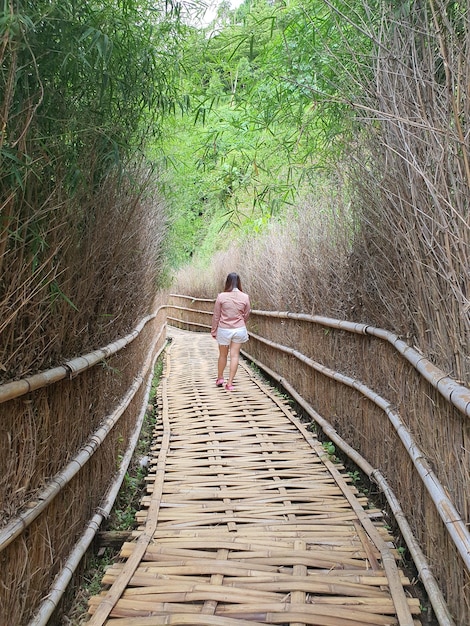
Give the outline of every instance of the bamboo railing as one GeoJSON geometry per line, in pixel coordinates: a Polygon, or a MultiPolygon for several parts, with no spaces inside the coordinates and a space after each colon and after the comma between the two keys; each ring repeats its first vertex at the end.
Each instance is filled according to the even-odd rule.
{"type": "MultiPolygon", "coordinates": [[[[452,617],[461,626],[470,623],[470,537],[468,530],[470,516],[470,390],[438,369],[415,348],[409,346],[391,332],[366,325],[310,315],[253,310],[248,325],[250,341],[244,355],[281,384],[325,433],[380,489],[386,497],[427,591],[440,624],[447,624],[452,617]]],[[[179,327],[200,331],[208,331],[214,301],[172,294],[168,310],[168,322],[179,327]]]]}
{"type": "MultiPolygon", "coordinates": [[[[282,385],[332,442],[339,448],[375,483],[386,498],[429,596],[440,625],[470,624],[469,532],[470,510],[470,390],[441,372],[420,353],[386,330],[317,316],[254,310],[249,321],[250,341],[244,355],[282,385]]],[[[191,330],[208,331],[214,300],[172,295],[169,304],[141,321],[129,335],[101,349],[43,373],[0,386],[0,416],[3,432],[0,459],[0,557],[5,565],[0,576],[0,609],[13,623],[43,626],[48,622],[103,519],[109,514],[135,447],[145,410],[155,360],[164,348],[166,322],[191,330]]]]}
{"type": "Polygon", "coordinates": [[[13,475],[7,475],[16,466],[23,475],[28,471],[29,492],[19,502],[15,490],[9,503],[6,488],[1,492],[0,557],[6,565],[0,574],[0,614],[10,616],[10,623],[45,626],[57,608],[66,589],[102,522],[109,514],[120,488],[137,443],[146,411],[155,363],[165,346],[165,307],[159,307],[155,313],[142,319],[132,332],[105,347],[67,362],[46,372],[0,386],[0,415],[4,432],[3,443],[14,442],[18,459],[13,458],[13,445],[3,452],[0,460],[5,483],[14,481],[13,475]],[[52,449],[42,457],[37,452],[38,446],[46,446],[54,436],[59,437],[50,444],[61,449],[56,462],[58,469],[50,479],[46,473],[52,465],[47,463],[47,456],[54,457],[52,449]],[[55,422],[75,425],[73,445],[57,431],[55,422]],[[21,450],[22,431],[29,418],[33,421],[34,434],[21,450]],[[28,570],[35,570],[34,587],[28,588],[28,570]],[[55,414],[54,408],[65,413],[65,417],[55,414]],[[7,518],[8,509],[18,511],[7,518]],[[36,460],[27,457],[36,453],[36,460]]]}

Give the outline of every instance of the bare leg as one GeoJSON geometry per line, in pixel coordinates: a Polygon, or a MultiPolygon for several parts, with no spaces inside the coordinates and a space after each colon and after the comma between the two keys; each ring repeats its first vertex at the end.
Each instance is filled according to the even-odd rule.
{"type": "Polygon", "coordinates": [[[229,350],[229,346],[219,345],[218,370],[218,374],[217,378],[219,379],[223,378],[224,371],[227,363],[228,352],[229,350]]]}
{"type": "Polygon", "coordinates": [[[229,378],[226,385],[231,385],[235,376],[238,367],[239,361],[239,356],[241,348],[242,343],[237,343],[231,342],[230,347],[230,361],[229,374],[229,378]]]}

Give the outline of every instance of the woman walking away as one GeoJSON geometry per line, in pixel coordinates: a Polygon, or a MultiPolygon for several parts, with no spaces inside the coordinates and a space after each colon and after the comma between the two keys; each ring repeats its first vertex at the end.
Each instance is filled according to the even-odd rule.
{"type": "Polygon", "coordinates": [[[211,332],[212,337],[217,340],[219,348],[218,371],[216,386],[220,387],[224,386],[224,371],[227,364],[228,354],[230,350],[229,376],[225,388],[229,391],[234,390],[233,381],[238,367],[241,345],[249,339],[246,327],[246,322],[250,313],[250,301],[248,295],[243,292],[239,275],[235,273],[229,273],[226,279],[224,291],[218,294],[215,304],[211,332]]]}

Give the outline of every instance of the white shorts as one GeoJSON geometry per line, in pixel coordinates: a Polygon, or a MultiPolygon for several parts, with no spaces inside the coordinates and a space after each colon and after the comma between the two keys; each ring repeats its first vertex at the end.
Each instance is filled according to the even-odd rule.
{"type": "Polygon", "coordinates": [[[232,341],[235,343],[246,343],[249,339],[247,330],[245,326],[233,329],[218,328],[217,330],[216,339],[219,345],[229,346],[232,341]]]}

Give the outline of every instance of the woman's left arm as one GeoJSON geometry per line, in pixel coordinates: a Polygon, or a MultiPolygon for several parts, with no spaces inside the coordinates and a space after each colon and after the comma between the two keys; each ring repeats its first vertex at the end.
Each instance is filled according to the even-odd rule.
{"type": "Polygon", "coordinates": [[[250,315],[251,310],[251,306],[250,301],[248,296],[246,303],[245,304],[245,308],[243,313],[243,317],[245,322],[247,321],[250,315]]]}

